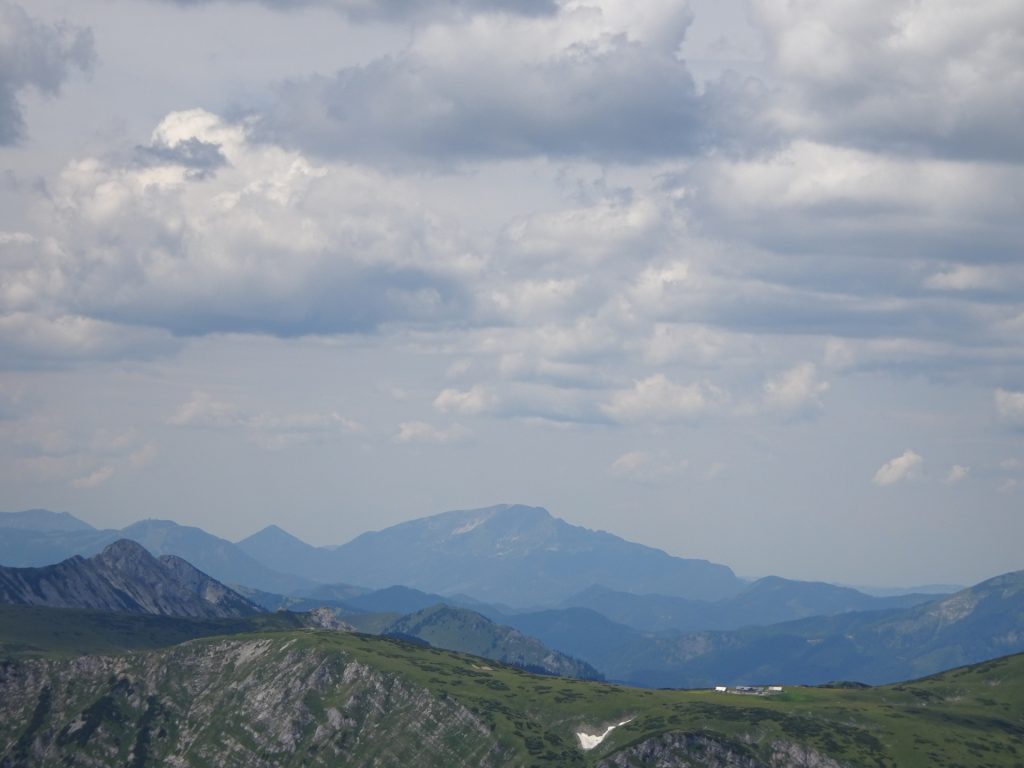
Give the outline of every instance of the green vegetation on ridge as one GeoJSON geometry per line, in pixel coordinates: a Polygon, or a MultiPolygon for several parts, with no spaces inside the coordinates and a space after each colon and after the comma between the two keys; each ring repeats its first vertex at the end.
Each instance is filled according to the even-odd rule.
{"type": "Polygon", "coordinates": [[[15,746],[60,733],[73,722],[93,722],[97,737],[118,739],[124,753],[144,736],[153,761],[174,751],[180,733],[193,733],[186,759],[188,765],[235,765],[252,751],[255,766],[261,749],[281,766],[330,765],[325,748],[340,749],[359,765],[402,765],[397,753],[374,751],[387,741],[400,750],[415,717],[441,717],[447,735],[424,749],[420,765],[598,766],[619,755],[616,765],[629,765],[629,750],[670,734],[686,734],[765,765],[779,745],[799,745],[842,765],[910,768],[930,766],[1020,766],[1024,761],[1024,656],[1012,656],[912,682],[874,688],[789,688],[781,694],[761,697],[700,691],[648,690],[534,675],[479,658],[360,634],[306,629],[208,638],[165,650],[132,655],[117,665],[117,676],[100,667],[90,679],[83,666],[75,667],[73,684],[60,679],[77,662],[25,660],[5,666],[8,684],[26,664],[50,681],[48,702],[37,692],[16,706],[13,698],[1,706],[0,744],[8,761],[15,746]],[[283,680],[303,680],[286,731],[295,751],[273,752],[255,732],[240,730],[240,708],[278,692],[283,680]],[[215,699],[204,722],[191,722],[174,707],[193,685],[215,699]],[[630,719],[590,753],[580,750],[576,732],[601,733],[607,725],[630,719]],[[375,682],[357,696],[346,681],[373,672],[375,682]],[[213,678],[193,683],[178,678],[192,667],[213,678]],[[339,728],[339,737],[325,746],[322,728],[339,728]],[[144,720],[160,713],[163,737],[144,720]],[[384,716],[386,721],[373,721],[372,740],[361,717],[384,716]],[[232,743],[231,760],[209,758],[232,743]],[[367,702],[366,691],[376,691],[383,699],[367,702]]]}

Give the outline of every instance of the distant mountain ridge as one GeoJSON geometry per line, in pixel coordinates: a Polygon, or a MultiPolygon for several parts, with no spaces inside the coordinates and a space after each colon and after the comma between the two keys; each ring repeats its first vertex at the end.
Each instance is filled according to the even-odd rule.
{"type": "Polygon", "coordinates": [[[227,584],[238,584],[275,593],[286,594],[313,586],[313,582],[295,575],[277,572],[247,555],[232,543],[195,527],[185,526],[167,520],[143,520],[120,530],[97,530],[69,515],[66,517],[82,525],[69,524],[62,513],[52,513],[45,510],[31,510],[26,512],[0,515],[0,565],[11,567],[35,567],[54,564],[76,555],[89,556],[96,554],[112,542],[125,538],[138,542],[155,555],[167,554],[180,556],[206,573],[227,584]]]}
{"type": "Polygon", "coordinates": [[[66,608],[100,609],[109,611],[203,618],[233,618],[261,614],[262,609],[180,558],[168,554],[156,559],[143,547],[134,541],[122,539],[109,544],[101,553],[87,559],[77,555],[57,564],[36,568],[0,568],[0,603],[66,608]]]}
{"type": "Polygon", "coordinates": [[[49,510],[36,508],[17,512],[0,513],[0,528],[6,528],[43,531],[93,531],[94,527],[67,512],[54,512],[49,510]]]}
{"type": "Polygon", "coordinates": [[[818,684],[834,680],[851,680],[875,684],[922,676],[953,667],[1024,651],[1024,570],[999,576],[957,593],[916,606],[876,611],[858,611],[728,631],[646,633],[611,621],[588,609],[578,608],[492,617],[539,639],[548,646],[589,662],[610,679],[651,687],[690,687],[774,681],[789,684],[818,684]]]}
{"type": "Polygon", "coordinates": [[[825,616],[856,611],[882,610],[912,606],[939,599],[942,595],[928,594],[907,594],[888,597],[874,597],[847,587],[841,587],[821,582],[802,582],[771,576],[757,580],[734,597],[714,602],[692,600],[657,594],[631,594],[596,585],[564,600],[559,607],[572,608],[588,608],[604,615],[613,621],[644,631],[656,632],[665,631],[731,630],[749,626],[774,624],[814,616],[825,616]]]}
{"type": "Polygon", "coordinates": [[[736,594],[745,585],[728,567],[704,561],[674,557],[662,551],[625,540],[611,534],[575,526],[554,517],[544,508],[518,505],[499,505],[482,509],[454,511],[406,522],[380,531],[365,533],[332,551],[337,558],[336,580],[358,583],[372,588],[401,584],[428,592],[468,595],[477,600],[523,607],[561,600],[595,583],[613,582],[630,591],[658,591],[684,597],[715,599],[736,594]]]}

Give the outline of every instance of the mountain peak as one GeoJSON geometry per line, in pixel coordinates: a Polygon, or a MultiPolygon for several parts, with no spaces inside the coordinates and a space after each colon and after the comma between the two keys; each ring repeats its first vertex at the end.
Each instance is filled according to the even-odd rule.
{"type": "Polygon", "coordinates": [[[239,542],[252,542],[262,540],[270,542],[297,542],[303,544],[307,543],[275,524],[270,524],[247,537],[239,542]]]}
{"type": "Polygon", "coordinates": [[[0,528],[10,528],[23,530],[46,531],[88,531],[95,530],[92,526],[67,512],[56,512],[39,508],[35,508],[18,512],[0,513],[0,528]]]}

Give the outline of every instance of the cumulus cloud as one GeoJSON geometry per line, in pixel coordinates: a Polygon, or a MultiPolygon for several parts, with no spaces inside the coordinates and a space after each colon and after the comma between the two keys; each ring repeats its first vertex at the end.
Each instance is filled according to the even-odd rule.
{"type": "Polygon", "coordinates": [[[24,120],[17,94],[27,88],[33,88],[42,93],[56,95],[72,69],[89,70],[95,58],[92,31],[63,23],[49,25],[34,19],[19,5],[9,0],[0,0],[0,145],[13,143],[24,134],[24,120]]]}
{"type": "Polygon", "coordinates": [[[327,155],[369,158],[388,163],[510,158],[540,155],[626,160],[694,154],[710,146],[728,143],[731,132],[743,131],[755,136],[750,120],[729,120],[720,113],[748,104],[748,98],[730,98],[721,92],[744,86],[722,81],[701,92],[677,52],[693,17],[686,3],[666,1],[633,3],[622,0],[593,0],[587,3],[559,2],[554,14],[529,17],[507,14],[463,17],[419,29],[407,50],[362,66],[342,70],[333,76],[290,81],[279,90],[280,102],[262,121],[262,130],[276,141],[293,141],[327,155]]]}
{"type": "Polygon", "coordinates": [[[33,313],[32,318],[57,312],[90,319],[83,324],[110,323],[153,327],[178,335],[241,331],[286,335],[369,331],[386,322],[431,322],[464,315],[468,300],[460,282],[465,267],[457,233],[423,211],[420,201],[403,183],[369,170],[346,166],[316,167],[299,153],[250,142],[247,127],[199,110],[169,114],[155,130],[147,161],[122,163],[96,158],[74,162],[65,169],[53,190],[53,215],[63,226],[31,258],[6,266],[0,290],[0,311],[33,313]]]}
{"type": "Polygon", "coordinates": [[[707,413],[718,405],[724,398],[724,394],[714,386],[704,382],[699,382],[685,385],[677,384],[660,373],[641,380],[636,380],[631,388],[616,391],[607,403],[601,406],[601,410],[614,421],[626,423],[649,422],[671,422],[692,419],[707,413]]]}
{"type": "Polygon", "coordinates": [[[479,415],[492,409],[497,403],[497,397],[486,388],[481,385],[474,385],[470,390],[462,391],[452,388],[447,388],[441,391],[433,401],[433,407],[442,412],[452,412],[467,415],[479,415]]]}
{"type": "Polygon", "coordinates": [[[977,261],[1002,261],[1013,252],[1022,230],[1013,192],[1024,182],[1024,171],[1018,165],[999,165],[884,154],[799,138],[778,151],[749,159],[714,158],[697,164],[681,178],[694,197],[694,208],[712,230],[731,233],[758,245],[785,253],[814,253],[881,258],[871,265],[878,275],[898,257],[910,255],[955,260],[970,252],[977,261]]]}
{"type": "Polygon", "coordinates": [[[611,465],[610,469],[613,475],[641,483],[652,483],[667,479],[684,472],[690,464],[687,460],[673,459],[664,455],[654,454],[644,451],[629,451],[616,458],[611,465]]]}
{"type": "Polygon", "coordinates": [[[772,109],[774,122],[790,133],[875,149],[948,157],[1024,160],[1024,135],[1016,128],[1024,122],[1024,6],[1014,0],[986,0],[977,3],[958,0],[872,0],[851,5],[823,0],[796,2],[753,0],[753,20],[763,31],[774,76],[782,85],[772,109]]]}
{"type": "Polygon", "coordinates": [[[944,479],[944,482],[951,485],[959,482],[967,478],[970,472],[970,467],[958,464],[952,466],[944,479]]]}
{"type": "Polygon", "coordinates": [[[399,430],[394,439],[397,443],[423,443],[446,444],[464,441],[469,437],[469,432],[460,425],[453,425],[447,428],[437,426],[421,421],[410,421],[399,424],[399,430]]]}
{"type": "Polygon", "coordinates": [[[789,412],[804,412],[822,408],[821,396],[829,389],[829,383],[820,380],[816,364],[809,362],[804,362],[766,381],[763,388],[763,397],[766,407],[789,412]]]}
{"type": "Polygon", "coordinates": [[[913,450],[908,450],[899,456],[883,464],[876,472],[872,480],[875,484],[881,486],[889,486],[904,480],[911,479],[917,475],[923,463],[923,458],[913,450]]]}
{"type": "Polygon", "coordinates": [[[1000,388],[996,390],[994,397],[997,411],[1000,417],[1014,425],[1020,426],[1024,426],[1024,392],[1020,391],[1011,391],[1000,388]]]}
{"type": "Polygon", "coordinates": [[[115,470],[112,466],[106,465],[87,475],[77,478],[71,482],[75,488],[82,489],[89,489],[98,487],[108,481],[113,475],[115,470]]]}

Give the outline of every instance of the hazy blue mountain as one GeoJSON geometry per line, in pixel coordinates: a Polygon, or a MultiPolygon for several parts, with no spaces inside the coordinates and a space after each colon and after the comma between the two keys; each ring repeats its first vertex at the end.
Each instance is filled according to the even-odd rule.
{"type": "Polygon", "coordinates": [[[76,556],[57,564],[36,568],[0,568],[0,603],[68,608],[98,609],[122,612],[205,618],[226,618],[247,616],[262,612],[257,606],[176,556],[166,555],[157,559],[136,542],[122,538],[109,545],[100,553],[88,559],[76,556]]]}
{"type": "Polygon", "coordinates": [[[777,577],[767,577],[758,580],[734,597],[716,602],[701,601],[656,594],[634,595],[599,586],[593,586],[563,601],[561,607],[584,607],[598,612],[619,623],[650,632],[674,630],[685,631],[738,629],[745,626],[766,625],[819,615],[825,616],[854,611],[876,610],[917,605],[937,599],[937,595],[909,594],[890,597],[874,597],[849,588],[818,582],[793,581],[777,577]]]}
{"type": "Polygon", "coordinates": [[[55,512],[43,509],[32,509],[16,512],[0,513],[0,528],[8,528],[41,531],[88,531],[95,530],[92,526],[67,512],[55,512]]]}
{"type": "Polygon", "coordinates": [[[231,542],[208,533],[197,527],[183,526],[167,520],[146,520],[128,526],[119,532],[121,536],[137,541],[155,554],[172,554],[179,555],[211,575],[227,583],[236,583],[271,592],[289,593],[309,585],[308,581],[299,577],[274,571],[250,557],[231,542]]]}
{"type": "Polygon", "coordinates": [[[610,628],[597,626],[592,616],[575,619],[564,612],[507,617],[509,623],[558,650],[588,661],[609,678],[654,687],[692,687],[749,682],[817,684],[833,680],[857,680],[868,683],[881,683],[929,674],[950,667],[1024,651],[1024,571],[993,578],[976,586],[932,602],[900,609],[848,613],[736,630],[683,633],[645,633],[619,626],[614,640],[608,640],[610,628]]]}
{"type": "Polygon", "coordinates": [[[313,546],[294,536],[276,525],[270,525],[235,544],[240,550],[269,568],[282,572],[296,575],[311,581],[327,583],[341,581],[336,575],[337,557],[332,550],[313,546]]]}
{"type": "Polygon", "coordinates": [[[75,555],[90,556],[101,551],[104,547],[122,537],[117,530],[38,530],[22,528],[0,528],[0,565],[11,567],[28,567],[48,565],[57,563],[75,555]]]}
{"type": "Polygon", "coordinates": [[[927,584],[910,587],[890,587],[868,586],[846,585],[866,594],[878,597],[889,597],[918,594],[939,596],[951,594],[966,589],[968,585],[942,584],[927,584]]]}
{"type": "Polygon", "coordinates": [[[440,604],[457,605],[456,601],[440,595],[428,593],[402,586],[393,586],[354,597],[345,601],[347,606],[368,612],[410,614],[440,604]]]}
{"type": "MultiPolygon", "coordinates": [[[[84,529],[36,530],[21,528],[0,528],[0,565],[12,567],[35,567],[57,563],[75,555],[91,556],[118,539],[126,538],[137,542],[153,553],[175,555],[183,558],[220,581],[230,584],[241,584],[270,592],[286,594],[312,586],[312,581],[275,571],[251,558],[232,543],[195,527],[181,526],[171,521],[145,520],[119,530],[104,530],[84,529]]],[[[39,519],[51,519],[41,515],[39,519]]]]}
{"type": "Polygon", "coordinates": [[[335,584],[316,584],[302,588],[294,592],[292,596],[297,597],[333,601],[347,601],[374,591],[367,588],[349,584],[337,583],[335,584]]]}
{"type": "Polygon", "coordinates": [[[716,599],[737,594],[745,584],[726,566],[671,556],[660,550],[630,542],[611,534],[571,525],[536,507],[501,505],[482,509],[449,512],[400,524],[381,531],[366,533],[332,551],[337,558],[335,579],[379,588],[399,584],[442,594],[462,593],[485,602],[500,602],[519,607],[559,601],[595,583],[611,584],[624,591],[655,592],[693,598],[716,599]]]}

